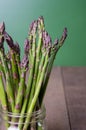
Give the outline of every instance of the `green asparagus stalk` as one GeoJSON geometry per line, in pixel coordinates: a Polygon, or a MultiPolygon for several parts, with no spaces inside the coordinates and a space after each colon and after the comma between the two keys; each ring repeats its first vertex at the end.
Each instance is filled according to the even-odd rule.
{"type": "MultiPolygon", "coordinates": [[[[1,96],[0,100],[2,107],[3,111],[3,115],[5,110],[6,114],[8,111],[8,107],[7,102],[8,104],[7,97],[5,90],[4,82],[2,77],[4,76],[4,81],[5,79],[5,75],[3,67],[1,61],[0,62],[0,98],[1,96]]],[[[4,120],[8,121],[9,119],[7,115],[3,116],[4,120]]],[[[9,125],[9,124],[6,122],[5,125],[7,129],[9,125]]]]}
{"type": "Polygon", "coordinates": [[[1,24],[0,22],[0,48],[3,48],[4,38],[3,34],[5,29],[5,25],[3,21],[1,24]]]}
{"type": "Polygon", "coordinates": [[[41,107],[43,100],[46,90],[49,79],[51,72],[53,64],[56,54],[56,52],[53,54],[52,55],[49,60],[49,64],[48,64],[45,76],[41,90],[39,96],[39,101],[41,107]]]}
{"type": "MultiPolygon", "coordinates": [[[[45,55],[46,55],[45,52],[43,52],[42,56],[40,60],[39,67],[38,76],[37,74],[37,79],[36,83],[38,83],[41,73],[39,72],[42,71],[43,63],[44,65],[45,55]]],[[[42,50],[44,51],[44,49],[42,50]]]]}
{"type": "Polygon", "coordinates": [[[36,104],[38,97],[41,87],[45,73],[47,67],[48,61],[48,53],[46,56],[45,62],[43,68],[41,73],[40,71],[41,75],[39,82],[36,87],[35,93],[30,106],[28,110],[27,111],[28,115],[29,114],[27,118],[26,119],[25,124],[23,128],[23,130],[27,130],[27,128],[29,124],[26,122],[29,122],[31,117],[31,113],[32,113],[36,104]]]}
{"type": "Polygon", "coordinates": [[[15,88],[13,80],[13,78],[12,67],[11,60],[10,51],[8,51],[6,55],[6,60],[8,64],[9,74],[10,75],[11,75],[10,79],[12,83],[13,90],[14,92],[15,88]]]}
{"type": "Polygon", "coordinates": [[[0,98],[3,110],[6,110],[7,112],[7,105],[6,94],[3,81],[1,69],[0,71],[0,98]]]}
{"type": "Polygon", "coordinates": [[[26,91],[26,92],[25,96],[26,94],[26,98],[29,93],[32,85],[33,78],[34,70],[35,65],[34,67],[35,63],[35,58],[36,44],[36,31],[37,25],[37,21],[35,21],[33,27],[33,33],[32,31],[33,37],[33,42],[32,49],[31,62],[29,62],[30,66],[29,75],[28,83],[26,91]]]}
{"type": "Polygon", "coordinates": [[[12,84],[10,78],[9,70],[8,66],[5,55],[4,51],[3,42],[4,42],[4,38],[3,34],[5,30],[5,27],[4,23],[2,24],[0,24],[0,36],[2,36],[0,39],[0,57],[4,70],[6,78],[6,88],[7,96],[9,100],[10,103],[11,101],[10,105],[13,112],[14,106],[14,97],[12,88],[12,84]],[[2,26],[1,27],[1,25],[2,25],[2,26]]]}
{"type": "Polygon", "coordinates": [[[49,62],[48,67],[47,65],[47,70],[46,74],[47,72],[46,77],[44,80],[43,85],[40,92],[39,97],[40,106],[41,106],[43,101],[46,90],[49,79],[51,72],[53,64],[56,54],[53,54],[50,61],[49,62]]]}
{"type": "Polygon", "coordinates": [[[29,57],[29,61],[31,61],[32,57],[31,59],[32,53],[32,47],[33,37],[32,33],[33,35],[32,31],[33,33],[32,29],[33,31],[34,22],[36,21],[33,21],[30,26],[29,30],[28,37],[27,41],[29,41],[29,51],[25,53],[27,53],[29,57]]]}
{"type": "MultiPolygon", "coordinates": [[[[45,60],[45,54],[46,56],[45,51],[45,49],[42,50],[45,52],[43,52],[41,60],[39,65],[39,69],[37,79],[37,81],[36,83],[37,85],[40,79],[41,73],[39,72],[42,72],[43,65],[45,60]]],[[[42,130],[43,129],[41,125],[39,125],[40,121],[39,122],[37,125],[37,130],[42,130]]],[[[38,95],[38,100],[37,105],[38,109],[42,108],[38,105],[40,105],[39,102],[40,104],[39,100],[40,102],[39,97],[38,95]]],[[[41,87],[42,89],[42,86],[41,87]]],[[[40,89],[40,91],[41,91],[41,90],[40,89]]],[[[39,93],[40,95],[40,92],[39,93]]],[[[40,120],[40,119],[39,118],[39,120],[40,120]]]]}
{"type": "Polygon", "coordinates": [[[3,58],[5,57],[2,57],[3,54],[1,52],[0,50],[0,55],[2,58],[3,62],[2,60],[3,66],[5,68],[4,71],[5,69],[6,81],[6,90],[9,102],[10,102],[11,109],[13,112],[14,106],[14,96],[12,87],[12,83],[11,82],[9,73],[7,65],[5,60],[3,58]]]}
{"type": "Polygon", "coordinates": [[[32,87],[29,100],[28,107],[29,108],[31,102],[34,94],[34,92],[36,88],[35,89],[36,84],[35,86],[36,82],[38,73],[39,62],[40,60],[40,56],[42,44],[42,33],[44,29],[44,21],[43,17],[39,17],[38,22],[38,33],[39,37],[38,40],[38,45],[36,51],[36,56],[35,67],[33,80],[32,87]]]}
{"type": "MultiPolygon", "coordinates": [[[[30,44],[28,39],[25,39],[24,46],[24,52],[27,57],[29,52],[30,46],[30,44]]],[[[20,117],[22,117],[22,115],[24,115],[26,109],[27,101],[25,98],[27,98],[29,98],[25,96],[25,93],[24,96],[26,97],[24,97],[24,102],[21,110],[20,117]]],[[[21,130],[22,128],[23,118],[21,118],[19,120],[19,126],[18,126],[21,130]]]]}
{"type": "MultiPolygon", "coordinates": [[[[4,39],[3,34],[5,29],[5,25],[3,21],[1,24],[0,22],[0,48],[3,48],[4,39]]],[[[4,78],[5,78],[5,74],[4,69],[0,58],[0,71],[4,72],[3,73],[4,78]]]]}
{"type": "Polygon", "coordinates": [[[32,88],[34,88],[36,83],[38,71],[39,64],[40,58],[41,49],[42,45],[42,34],[44,30],[44,21],[43,17],[39,17],[38,22],[38,34],[39,36],[38,41],[38,45],[36,51],[36,56],[35,69],[33,81],[32,88]]]}
{"type": "Polygon", "coordinates": [[[16,55],[15,51],[16,53],[16,48],[15,44],[14,44],[12,39],[10,35],[7,35],[9,34],[5,31],[4,33],[4,37],[7,43],[10,48],[11,59],[12,69],[13,77],[13,81],[16,87],[16,92],[18,88],[19,79],[18,75],[19,77],[18,71],[18,67],[16,61],[16,56],[14,55],[16,55]]]}
{"type": "Polygon", "coordinates": [[[2,64],[0,59],[0,70],[2,73],[4,79],[6,82],[6,78],[3,66],[2,65],[2,64]]]}
{"type": "Polygon", "coordinates": [[[20,76],[21,72],[20,65],[20,48],[18,43],[16,41],[15,47],[16,49],[15,54],[17,67],[19,80],[20,82],[20,76]]]}
{"type": "Polygon", "coordinates": [[[50,55],[49,65],[48,63],[46,74],[45,79],[43,83],[43,87],[42,87],[39,95],[40,105],[42,105],[43,100],[46,90],[47,86],[50,76],[52,68],[54,61],[54,60],[56,56],[57,52],[63,44],[67,36],[67,28],[64,29],[64,30],[61,38],[59,42],[58,39],[56,39],[53,46],[52,45],[51,57],[50,55]]]}
{"type": "MultiPolygon", "coordinates": [[[[43,31],[43,44],[42,55],[39,66],[39,70],[43,70],[42,69],[43,63],[45,59],[45,55],[48,50],[49,54],[51,50],[52,41],[51,43],[51,38],[47,32],[45,31],[43,31]]],[[[41,74],[40,71],[38,71],[37,82],[38,84],[39,79],[41,74]]]]}
{"type": "Polygon", "coordinates": [[[29,108],[34,95],[34,92],[36,88],[35,89],[36,83],[38,72],[39,63],[40,59],[40,55],[42,44],[42,33],[44,29],[44,22],[43,17],[39,17],[38,22],[38,33],[39,37],[38,40],[38,45],[36,51],[36,55],[35,68],[33,78],[32,88],[30,94],[30,96],[27,108],[28,110],[29,108]]]}
{"type": "Polygon", "coordinates": [[[37,25],[37,21],[34,21],[32,33],[33,37],[33,42],[32,40],[33,45],[32,46],[32,50],[31,61],[29,61],[29,68],[30,66],[29,71],[29,77],[26,91],[26,94],[25,94],[27,98],[29,95],[30,89],[32,84],[33,78],[34,68],[35,62],[35,58],[36,44],[36,31],[37,25]]]}
{"type": "Polygon", "coordinates": [[[33,37],[33,39],[32,44],[33,42],[32,47],[32,49],[31,62],[28,63],[30,64],[29,77],[27,87],[28,88],[26,91],[26,95],[27,97],[28,89],[29,89],[30,90],[33,78],[34,67],[35,61],[35,57],[36,43],[36,31],[37,25],[37,21],[34,21],[32,33],[33,37]]]}
{"type": "MultiPolygon", "coordinates": [[[[24,51],[25,49],[25,52],[26,56],[29,52],[30,50],[30,56],[29,56],[31,61],[29,63],[29,77],[26,90],[25,93],[25,98],[24,103],[22,107],[21,114],[22,115],[25,113],[26,107],[29,99],[28,98],[30,95],[31,87],[33,79],[34,68],[35,62],[35,56],[36,42],[36,33],[37,25],[37,21],[35,21],[31,24],[30,31],[31,35],[30,33],[29,35],[33,36],[33,40],[32,41],[33,44],[30,49],[30,45],[31,43],[29,45],[29,43],[28,39],[26,39],[24,48],[25,47],[24,51]]],[[[21,123],[22,125],[23,120],[21,117],[19,121],[20,123],[19,124],[19,128],[23,127],[22,126],[21,123]]],[[[30,38],[30,43],[31,41],[31,40],[30,38]]]]}
{"type": "MultiPolygon", "coordinates": [[[[5,90],[2,76],[2,72],[0,70],[0,96],[1,98],[0,99],[3,111],[8,112],[7,99],[5,90]]],[[[8,121],[8,116],[6,114],[4,117],[4,120],[8,121]]],[[[6,121],[6,125],[5,123],[7,129],[9,125],[6,121]]]]}
{"type": "MultiPolygon", "coordinates": [[[[24,89],[25,85],[26,73],[28,66],[28,57],[25,55],[21,63],[21,76],[19,86],[18,93],[16,99],[15,106],[14,113],[20,113],[21,109],[22,102],[24,95],[24,89]]],[[[13,120],[11,121],[14,121],[14,117],[13,120]]]]}
{"type": "Polygon", "coordinates": [[[11,108],[13,112],[14,106],[14,97],[12,85],[10,78],[8,66],[5,58],[5,55],[4,55],[2,50],[0,48],[0,56],[4,69],[6,77],[6,90],[9,102],[10,102],[11,108]]]}

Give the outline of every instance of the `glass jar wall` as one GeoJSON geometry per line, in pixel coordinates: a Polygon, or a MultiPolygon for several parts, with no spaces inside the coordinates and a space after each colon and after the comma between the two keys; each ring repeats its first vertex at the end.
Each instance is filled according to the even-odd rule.
{"type": "Polygon", "coordinates": [[[31,113],[26,113],[22,115],[20,114],[15,114],[10,112],[2,111],[4,110],[0,109],[0,130],[46,130],[46,125],[45,121],[46,113],[45,107],[42,107],[42,108],[38,110],[33,112],[34,113],[29,114],[31,113]]]}

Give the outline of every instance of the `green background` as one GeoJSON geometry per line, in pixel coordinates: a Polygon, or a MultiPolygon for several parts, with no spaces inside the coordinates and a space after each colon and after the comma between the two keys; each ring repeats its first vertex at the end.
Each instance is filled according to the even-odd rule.
{"type": "Polygon", "coordinates": [[[30,24],[33,20],[38,18],[40,15],[44,16],[45,20],[45,25],[47,30],[51,36],[53,40],[57,37],[60,38],[64,27],[67,27],[68,29],[68,36],[66,41],[62,48],[59,51],[56,57],[56,59],[54,63],[54,65],[67,66],[86,66],[86,0],[0,0],[0,22],[3,21],[4,21],[6,25],[6,29],[11,36],[13,37],[14,41],[18,41],[21,47],[21,52],[23,56],[23,46],[24,40],[27,36],[28,30],[28,28],[30,24]]]}

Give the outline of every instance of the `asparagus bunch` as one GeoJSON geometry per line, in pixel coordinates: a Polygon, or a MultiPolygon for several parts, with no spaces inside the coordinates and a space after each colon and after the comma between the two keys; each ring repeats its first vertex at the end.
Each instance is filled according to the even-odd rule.
{"type": "MultiPolygon", "coordinates": [[[[14,43],[13,39],[12,38],[5,30],[5,26],[4,22],[0,24],[0,95],[0,99],[3,110],[17,114],[20,114],[20,118],[21,117],[26,113],[30,115],[25,118],[26,119],[21,118],[17,119],[13,117],[11,119],[5,118],[15,123],[18,122],[20,123],[16,126],[21,130],[27,130],[29,127],[29,130],[31,129],[29,122],[32,120],[31,115],[34,111],[41,108],[49,79],[51,72],[54,60],[58,51],[63,44],[67,36],[67,29],[65,28],[63,32],[62,36],[60,40],[56,39],[53,44],[50,36],[48,33],[45,28],[44,21],[43,17],[39,17],[39,18],[31,23],[29,30],[28,36],[25,41],[24,44],[24,56],[22,60],[20,58],[20,48],[18,43],[14,43]],[[5,51],[4,44],[6,44],[7,42],[8,48],[8,53],[5,51]],[[28,72],[28,77],[27,75],[28,72]],[[24,124],[22,123],[25,122],[24,124]]],[[[42,127],[38,128],[37,126],[37,130],[42,130],[42,127]]]]}

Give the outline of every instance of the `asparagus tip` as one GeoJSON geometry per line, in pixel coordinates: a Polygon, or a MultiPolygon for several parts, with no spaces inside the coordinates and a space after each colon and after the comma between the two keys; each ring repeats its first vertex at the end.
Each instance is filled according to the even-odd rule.
{"type": "Polygon", "coordinates": [[[43,43],[46,48],[50,43],[51,46],[52,40],[51,42],[51,37],[49,35],[47,31],[43,31],[43,43]]]}
{"type": "Polygon", "coordinates": [[[13,41],[10,35],[5,31],[4,34],[4,38],[10,48],[13,49],[15,48],[13,42],[13,41]]]}
{"type": "Polygon", "coordinates": [[[21,68],[29,69],[28,68],[28,64],[29,62],[27,54],[26,56],[25,54],[22,60],[21,65],[20,64],[21,68]]]}
{"type": "Polygon", "coordinates": [[[38,22],[39,28],[44,29],[44,20],[43,16],[41,16],[38,18],[38,22]]]}
{"type": "Polygon", "coordinates": [[[38,23],[37,20],[34,20],[31,24],[29,30],[29,34],[35,35],[34,34],[36,31],[38,23]]]}
{"type": "Polygon", "coordinates": [[[29,40],[26,38],[24,42],[24,50],[25,54],[28,54],[30,48],[29,44],[29,40]]]}
{"type": "Polygon", "coordinates": [[[60,45],[61,47],[64,42],[67,36],[67,28],[65,27],[61,38],[60,41],[60,45]]]}
{"type": "Polygon", "coordinates": [[[63,38],[66,39],[67,35],[67,28],[65,26],[63,33],[63,38]]]}
{"type": "Polygon", "coordinates": [[[58,41],[59,41],[57,37],[54,42],[54,46],[57,45],[58,45],[58,41]]]}
{"type": "Polygon", "coordinates": [[[2,22],[0,24],[0,32],[2,35],[5,30],[5,24],[6,23],[2,22]]]}
{"type": "Polygon", "coordinates": [[[20,55],[20,47],[17,41],[15,44],[15,48],[14,48],[16,52],[16,53],[20,55]]]}
{"type": "Polygon", "coordinates": [[[1,35],[0,36],[0,48],[3,48],[4,37],[1,35]]]}

